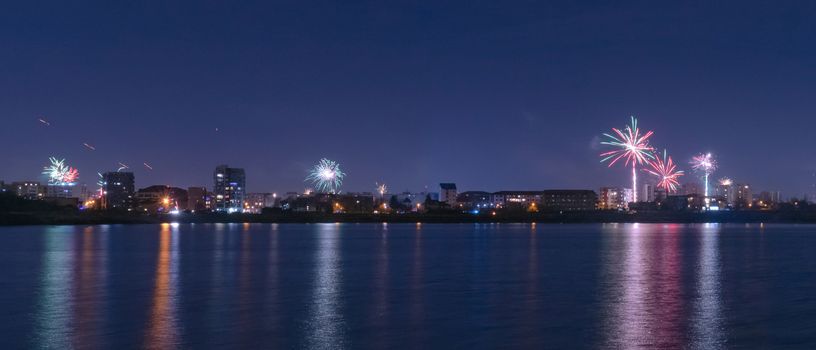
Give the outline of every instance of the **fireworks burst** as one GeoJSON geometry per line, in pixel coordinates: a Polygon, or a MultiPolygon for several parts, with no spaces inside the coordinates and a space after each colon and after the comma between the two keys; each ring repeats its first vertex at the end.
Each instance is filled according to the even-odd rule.
{"type": "Polygon", "coordinates": [[[702,172],[707,175],[712,173],[717,169],[717,164],[711,153],[707,153],[705,154],[701,154],[692,158],[691,164],[693,169],[702,172]]]}
{"type": "Polygon", "coordinates": [[[386,192],[387,194],[387,188],[386,184],[382,183],[383,184],[375,183],[376,187],[376,191],[380,194],[381,198],[386,192]]]}
{"type": "Polygon", "coordinates": [[[74,183],[78,180],[79,174],[78,170],[72,167],[67,166],[64,159],[59,160],[54,157],[49,157],[50,165],[45,167],[44,166],[43,174],[48,176],[48,182],[53,185],[70,185],[74,183]]]}
{"type": "Polygon", "coordinates": [[[684,175],[684,171],[678,170],[671,157],[666,155],[668,151],[664,150],[663,157],[656,157],[653,161],[649,162],[651,169],[644,169],[649,173],[656,176],[660,179],[657,186],[665,189],[667,193],[672,193],[676,192],[679,186],[678,177],[684,175]]]}
{"type": "Polygon", "coordinates": [[[717,164],[711,153],[706,153],[704,154],[700,154],[692,158],[691,164],[693,169],[700,172],[704,173],[704,187],[705,185],[704,193],[707,198],[709,194],[709,175],[713,173],[717,169],[717,164]]]}
{"type": "Polygon", "coordinates": [[[342,172],[338,163],[325,158],[322,159],[311,169],[305,181],[311,181],[318,192],[333,193],[337,193],[346,174],[342,172]]]}
{"type": "Polygon", "coordinates": [[[733,182],[730,178],[724,177],[719,180],[719,185],[722,186],[730,186],[734,183],[733,182]]]}
{"type": "Polygon", "coordinates": [[[608,166],[611,167],[620,160],[624,159],[624,165],[628,166],[631,162],[632,170],[633,192],[633,200],[637,201],[637,180],[636,169],[637,165],[647,163],[655,158],[652,154],[654,148],[649,145],[648,140],[654,133],[651,131],[642,132],[637,126],[637,120],[633,115],[631,118],[631,124],[622,130],[615,128],[612,129],[614,134],[603,134],[608,140],[600,142],[602,145],[611,146],[617,149],[599,154],[602,158],[601,162],[609,162],[608,166]]]}

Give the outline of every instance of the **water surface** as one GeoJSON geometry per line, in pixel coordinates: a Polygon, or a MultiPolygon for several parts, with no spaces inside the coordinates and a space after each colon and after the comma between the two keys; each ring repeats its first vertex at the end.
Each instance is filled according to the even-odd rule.
{"type": "Polygon", "coordinates": [[[676,348],[816,348],[816,225],[686,225],[646,224],[562,225],[508,224],[184,224],[142,225],[0,227],[0,337],[5,348],[350,348],[676,348]]]}

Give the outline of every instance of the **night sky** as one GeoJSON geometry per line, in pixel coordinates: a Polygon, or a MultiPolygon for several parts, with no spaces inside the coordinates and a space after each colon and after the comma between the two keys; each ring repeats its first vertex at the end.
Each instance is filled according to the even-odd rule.
{"type": "Polygon", "coordinates": [[[599,136],[613,127],[623,128],[633,114],[643,127],[656,131],[651,143],[668,151],[686,171],[693,154],[709,150],[719,158],[720,168],[713,176],[754,184],[755,190],[781,190],[784,198],[813,191],[816,152],[814,146],[816,119],[816,5],[812,2],[703,1],[696,3],[592,1],[497,1],[353,2],[288,2],[212,1],[20,1],[4,3],[0,16],[0,180],[44,180],[39,173],[52,154],[79,168],[81,182],[94,184],[97,171],[116,170],[118,161],[131,165],[139,188],[155,184],[212,187],[212,171],[220,163],[246,168],[249,192],[303,191],[306,170],[323,156],[340,162],[347,174],[344,191],[373,191],[375,182],[387,182],[391,191],[437,189],[438,182],[456,182],[461,190],[580,188],[597,190],[602,185],[628,186],[630,178],[626,167],[607,168],[599,162],[599,136]]]}

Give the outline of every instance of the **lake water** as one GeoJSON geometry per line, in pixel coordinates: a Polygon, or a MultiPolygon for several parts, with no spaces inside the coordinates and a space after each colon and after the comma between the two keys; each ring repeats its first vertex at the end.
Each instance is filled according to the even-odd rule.
{"type": "Polygon", "coordinates": [[[576,225],[492,224],[167,224],[147,225],[0,227],[0,338],[3,348],[356,348],[565,348],[758,348],[816,348],[816,226],[799,225],[635,224],[576,225]]]}

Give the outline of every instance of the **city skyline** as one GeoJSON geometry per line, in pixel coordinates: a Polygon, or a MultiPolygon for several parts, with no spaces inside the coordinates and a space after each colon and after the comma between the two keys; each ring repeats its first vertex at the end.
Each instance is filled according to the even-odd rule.
{"type": "Polygon", "coordinates": [[[724,4],[633,5],[625,2],[603,6],[555,4],[512,9],[465,3],[434,4],[435,19],[424,18],[428,8],[414,4],[399,12],[377,4],[341,7],[323,6],[303,13],[296,6],[246,3],[238,5],[208,4],[186,18],[184,5],[138,5],[119,11],[103,6],[83,11],[61,3],[47,9],[19,3],[2,15],[4,25],[15,28],[6,39],[0,114],[3,118],[0,179],[6,181],[37,180],[49,156],[65,159],[81,171],[80,181],[92,185],[95,173],[117,170],[120,162],[129,165],[139,183],[179,186],[209,186],[213,166],[224,163],[247,169],[247,191],[298,191],[310,186],[302,180],[314,162],[325,157],[341,163],[346,174],[343,191],[372,191],[376,182],[386,182],[392,191],[417,191],[451,180],[462,188],[490,190],[517,189],[625,187],[631,181],[623,171],[606,171],[597,161],[599,135],[632,115],[657,136],[686,174],[682,182],[697,180],[687,163],[699,152],[714,152],[721,166],[716,174],[795,197],[814,192],[814,154],[800,144],[810,136],[812,105],[809,98],[815,77],[806,73],[815,53],[808,41],[816,32],[808,20],[811,6],[742,4],[739,12],[724,4]]]}

